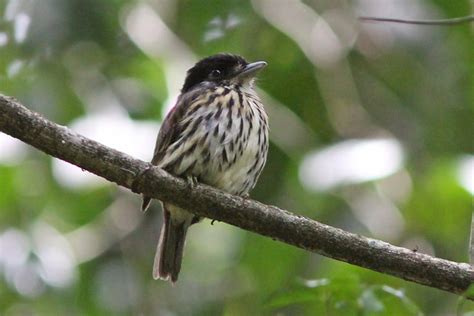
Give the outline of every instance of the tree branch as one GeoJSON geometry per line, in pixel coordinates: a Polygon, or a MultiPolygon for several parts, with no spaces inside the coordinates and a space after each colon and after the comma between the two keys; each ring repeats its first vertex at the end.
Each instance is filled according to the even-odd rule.
{"type": "Polygon", "coordinates": [[[432,20],[416,20],[402,19],[390,18],[374,17],[362,16],[358,19],[365,22],[387,22],[407,24],[426,25],[441,25],[448,26],[461,24],[465,23],[474,22],[474,15],[470,15],[472,16],[467,16],[448,19],[432,20]]]}
{"type": "Polygon", "coordinates": [[[154,198],[169,202],[189,210],[198,215],[224,222],[318,254],[428,286],[458,294],[462,294],[474,281],[474,267],[466,263],[458,263],[434,257],[392,245],[382,241],[365,237],[347,232],[286,211],[251,200],[231,195],[205,185],[199,184],[191,188],[186,181],[175,177],[158,168],[82,136],[67,128],[56,124],[29,110],[12,98],[0,95],[0,130],[29,144],[50,155],[69,162],[137,193],[143,193],[154,198]]]}

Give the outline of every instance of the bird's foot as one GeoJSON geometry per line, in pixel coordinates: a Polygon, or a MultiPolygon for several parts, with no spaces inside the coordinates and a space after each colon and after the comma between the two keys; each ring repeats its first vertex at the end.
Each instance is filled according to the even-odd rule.
{"type": "Polygon", "coordinates": [[[187,176],[186,179],[188,183],[188,184],[191,188],[192,190],[196,185],[197,183],[198,185],[198,181],[197,177],[193,176],[187,176]]]}

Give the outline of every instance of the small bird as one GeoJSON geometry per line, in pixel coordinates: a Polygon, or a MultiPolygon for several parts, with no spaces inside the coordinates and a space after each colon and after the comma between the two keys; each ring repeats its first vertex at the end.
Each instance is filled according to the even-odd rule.
{"type": "MultiPolygon", "coordinates": [[[[268,119],[263,105],[253,88],[255,75],[268,64],[262,61],[249,63],[241,56],[221,53],[203,59],[196,63],[188,72],[176,104],[167,115],[160,129],[151,163],[174,175],[187,179],[192,183],[199,182],[215,187],[229,193],[246,197],[249,191],[254,187],[266,161],[269,143],[268,136],[268,119]]],[[[187,230],[189,226],[200,221],[199,217],[183,209],[169,203],[163,203],[163,219],[160,237],[153,267],[153,278],[158,279],[177,281],[180,270],[187,230]]],[[[146,210],[152,198],[143,196],[142,211],[146,210]]]]}

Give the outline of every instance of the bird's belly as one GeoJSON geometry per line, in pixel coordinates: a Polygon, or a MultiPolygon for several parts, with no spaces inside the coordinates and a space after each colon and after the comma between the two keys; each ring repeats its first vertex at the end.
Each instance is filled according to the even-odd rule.
{"type": "Polygon", "coordinates": [[[232,194],[244,194],[248,192],[253,185],[254,180],[252,179],[253,175],[249,175],[249,170],[255,163],[255,157],[259,148],[247,146],[239,158],[237,158],[234,163],[222,167],[218,161],[220,157],[215,157],[214,162],[210,164],[208,171],[203,178],[203,182],[232,194]]]}
{"type": "Polygon", "coordinates": [[[235,124],[235,128],[230,129],[230,133],[223,142],[221,138],[212,139],[210,143],[211,160],[203,167],[201,175],[201,181],[205,183],[230,193],[240,195],[245,194],[253,188],[266,160],[266,153],[267,145],[262,143],[267,139],[267,132],[258,119],[253,121],[252,129],[248,125],[244,125],[243,132],[240,132],[239,123],[235,124]]]}

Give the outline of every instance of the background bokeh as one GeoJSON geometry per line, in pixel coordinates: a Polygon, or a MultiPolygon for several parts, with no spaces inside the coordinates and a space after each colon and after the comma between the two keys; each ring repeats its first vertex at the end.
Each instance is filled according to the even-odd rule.
{"type": "MultiPolygon", "coordinates": [[[[357,15],[406,18],[435,19],[469,15],[469,1],[423,0],[292,1],[102,0],[0,0],[0,93],[13,96],[32,109],[87,136],[142,159],[150,161],[159,124],[179,92],[187,69],[200,58],[218,52],[240,53],[250,61],[265,60],[269,64],[257,82],[271,121],[271,143],[268,162],[252,198],[290,210],[330,225],[451,260],[467,262],[474,182],[474,95],[473,90],[474,61],[473,26],[468,24],[446,27],[357,22],[357,15]]],[[[204,222],[190,229],[180,281],[174,286],[150,277],[162,213],[158,202],[144,215],[139,211],[140,197],[75,167],[52,158],[0,132],[0,315],[243,315],[264,314],[303,315],[474,315],[474,305],[446,292],[425,287],[316,255],[222,223],[204,222]]]]}

